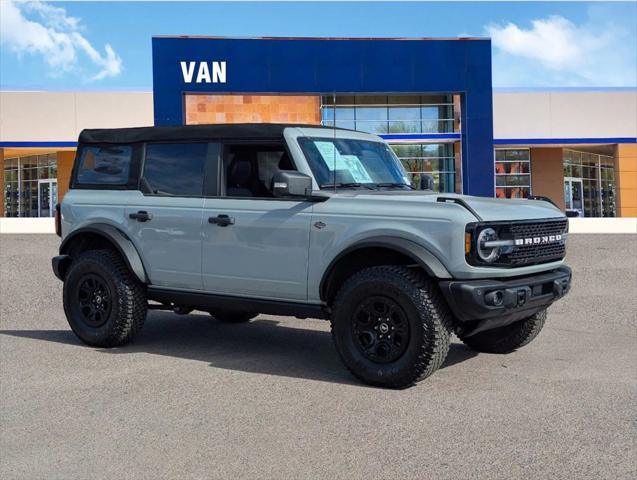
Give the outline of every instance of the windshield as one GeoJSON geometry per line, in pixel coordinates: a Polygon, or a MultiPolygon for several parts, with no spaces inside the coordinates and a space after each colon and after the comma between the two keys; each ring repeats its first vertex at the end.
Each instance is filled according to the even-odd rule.
{"type": "Polygon", "coordinates": [[[409,180],[400,162],[388,145],[384,143],[365,140],[330,138],[302,137],[298,140],[317,182],[321,188],[335,187],[348,188],[375,188],[384,187],[411,188],[409,180]]]}

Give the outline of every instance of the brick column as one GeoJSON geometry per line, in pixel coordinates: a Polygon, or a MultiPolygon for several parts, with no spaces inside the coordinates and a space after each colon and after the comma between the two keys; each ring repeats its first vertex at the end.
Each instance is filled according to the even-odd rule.
{"type": "Polygon", "coordinates": [[[637,144],[618,144],[616,147],[615,160],[615,173],[617,197],[617,215],[620,217],[637,217],[637,144]]]}

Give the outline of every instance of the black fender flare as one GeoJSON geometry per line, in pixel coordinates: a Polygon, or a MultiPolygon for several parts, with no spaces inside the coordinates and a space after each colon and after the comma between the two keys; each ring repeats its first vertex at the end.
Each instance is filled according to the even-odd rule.
{"type": "Polygon", "coordinates": [[[126,263],[129,269],[139,281],[146,284],[149,283],[147,275],[142,261],[138,251],[130,239],[122,232],[111,224],[95,224],[75,230],[65,237],[61,244],[59,249],[60,255],[68,255],[70,246],[74,240],[83,234],[95,234],[103,237],[115,247],[126,263]]]}
{"type": "Polygon", "coordinates": [[[378,236],[358,242],[348,247],[342,251],[332,260],[323,274],[319,287],[321,299],[324,299],[330,279],[335,267],[342,258],[351,253],[362,248],[377,247],[394,250],[412,259],[430,276],[437,279],[452,279],[452,276],[440,260],[425,247],[410,240],[398,237],[386,236],[378,236]]]}

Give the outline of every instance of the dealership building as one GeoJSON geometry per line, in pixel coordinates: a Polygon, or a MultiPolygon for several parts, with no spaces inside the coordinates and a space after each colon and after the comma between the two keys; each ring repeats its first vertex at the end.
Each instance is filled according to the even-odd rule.
{"type": "Polygon", "coordinates": [[[262,122],[320,124],[376,133],[389,143],[416,183],[420,173],[433,174],[436,191],[519,199],[533,195],[550,197],[561,208],[586,217],[637,217],[637,89],[562,89],[546,91],[493,90],[491,79],[491,42],[487,39],[242,39],[187,37],[157,37],[153,39],[153,92],[70,92],[0,91],[0,183],[3,189],[0,217],[49,217],[67,190],[79,132],[85,128],[126,127],[132,126],[262,122]]]}

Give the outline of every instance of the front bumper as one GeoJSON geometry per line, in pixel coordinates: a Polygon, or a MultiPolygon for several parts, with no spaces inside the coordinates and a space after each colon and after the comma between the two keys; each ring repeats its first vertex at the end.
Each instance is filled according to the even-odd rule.
{"type": "Polygon", "coordinates": [[[562,266],[549,272],[533,275],[503,280],[471,280],[465,281],[455,280],[439,282],[440,288],[455,318],[460,322],[465,335],[470,335],[486,330],[504,326],[528,317],[545,308],[563,296],[570,290],[572,275],[571,268],[562,266]]]}

